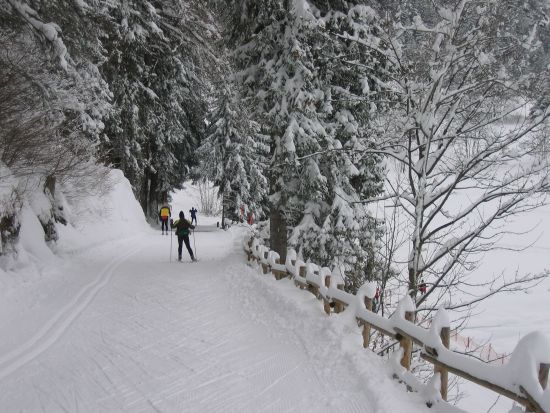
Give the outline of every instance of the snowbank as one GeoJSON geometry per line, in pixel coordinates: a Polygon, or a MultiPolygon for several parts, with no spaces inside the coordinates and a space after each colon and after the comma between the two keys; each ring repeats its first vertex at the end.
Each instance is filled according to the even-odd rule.
{"type": "Polygon", "coordinates": [[[12,190],[4,185],[0,195],[0,201],[9,201],[16,194],[19,201],[12,210],[2,207],[0,217],[12,216],[16,235],[11,237],[3,254],[0,254],[0,331],[3,338],[0,342],[0,355],[5,357],[13,348],[22,354],[3,371],[8,371],[26,357],[24,342],[35,347],[38,354],[44,346],[32,337],[58,337],[64,324],[56,325],[61,316],[68,314],[67,321],[74,318],[68,309],[75,309],[83,297],[90,297],[108,280],[111,273],[108,266],[94,271],[93,264],[105,256],[116,256],[131,247],[140,234],[152,232],[138,203],[135,199],[128,181],[119,170],[103,170],[97,175],[103,178],[95,187],[103,192],[89,193],[90,187],[86,181],[97,179],[96,175],[56,185],[53,196],[49,191],[44,191],[44,183],[36,179],[16,180],[10,183],[12,190]],[[46,231],[50,232],[50,241],[46,241],[46,231]],[[74,268],[67,272],[67,267],[74,268]]]}
{"type": "MultiPolygon", "coordinates": [[[[69,200],[65,197],[63,200],[64,208],[69,225],[56,224],[56,228],[59,234],[59,240],[53,248],[58,253],[72,252],[111,240],[129,238],[144,232],[152,230],[147,223],[142,209],[134,195],[130,184],[120,170],[113,170],[108,174],[107,183],[109,189],[106,193],[99,195],[91,194],[83,196],[76,196],[69,200]]],[[[75,188],[65,188],[72,192],[75,188]]]]}
{"type": "Polygon", "coordinates": [[[13,275],[18,274],[23,278],[37,276],[43,266],[51,262],[58,256],[83,250],[110,240],[128,238],[150,230],[140,206],[134,196],[129,182],[119,170],[111,170],[106,175],[102,193],[87,193],[85,188],[78,188],[78,182],[70,182],[58,185],[54,200],[40,189],[41,185],[37,182],[33,183],[32,190],[27,190],[22,200],[22,207],[16,217],[20,227],[18,238],[13,254],[5,254],[0,261],[0,286],[10,282],[8,278],[20,278],[13,275]],[[58,240],[47,242],[43,224],[51,215],[52,208],[59,208],[67,222],[63,224],[58,222],[54,224],[58,240]],[[7,273],[15,273],[8,277],[7,273]]]}

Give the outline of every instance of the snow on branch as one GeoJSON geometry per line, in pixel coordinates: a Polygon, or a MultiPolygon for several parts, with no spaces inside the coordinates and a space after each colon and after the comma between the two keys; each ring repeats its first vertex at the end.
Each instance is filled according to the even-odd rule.
{"type": "Polygon", "coordinates": [[[61,33],[61,29],[56,23],[43,23],[40,19],[37,12],[28,5],[17,0],[7,0],[10,4],[23,18],[26,21],[39,33],[40,33],[45,40],[52,44],[53,51],[54,55],[59,61],[60,66],[66,71],[68,71],[69,67],[67,59],[68,58],[67,49],[60,35],[61,33]]]}

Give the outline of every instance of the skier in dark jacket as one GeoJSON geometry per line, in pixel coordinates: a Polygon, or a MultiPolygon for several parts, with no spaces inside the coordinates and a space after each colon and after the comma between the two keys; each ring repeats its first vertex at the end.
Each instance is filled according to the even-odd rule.
{"type": "Polygon", "coordinates": [[[175,234],[178,238],[178,261],[182,261],[182,243],[184,243],[191,257],[192,261],[196,261],[193,251],[190,246],[189,236],[190,230],[195,228],[190,222],[185,219],[183,211],[179,211],[179,219],[174,222],[173,220],[170,220],[170,224],[172,228],[176,228],[175,234]]]}
{"type": "Polygon", "coordinates": [[[191,223],[195,222],[195,225],[197,225],[197,220],[196,213],[199,211],[193,207],[191,207],[193,208],[189,211],[191,215],[191,223]]]}

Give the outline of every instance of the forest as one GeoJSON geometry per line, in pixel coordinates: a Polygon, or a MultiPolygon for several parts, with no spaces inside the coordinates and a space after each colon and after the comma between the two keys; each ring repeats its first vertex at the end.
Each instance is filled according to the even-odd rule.
{"type": "MultiPolygon", "coordinates": [[[[336,262],[346,271],[346,291],[355,292],[367,279],[377,281],[384,293],[386,283],[393,281],[429,313],[443,302],[458,310],[488,296],[486,292],[453,303],[454,291],[479,288],[461,281],[506,230],[506,219],[544,204],[549,191],[550,69],[550,3],[544,0],[441,0],[437,1],[357,0],[0,0],[0,254],[10,254],[18,238],[20,209],[31,192],[42,191],[50,201],[39,217],[48,241],[56,241],[55,223],[65,223],[57,189],[67,187],[101,193],[108,168],[121,169],[148,219],[155,220],[159,206],[186,180],[214,182],[227,217],[252,216],[255,221],[266,221],[270,246],[284,258],[290,246],[302,256],[326,267],[336,262]],[[406,276],[395,268],[396,250],[404,245],[409,251],[406,276]]],[[[539,279],[539,274],[504,280],[488,294],[516,288],[539,279]]]]}

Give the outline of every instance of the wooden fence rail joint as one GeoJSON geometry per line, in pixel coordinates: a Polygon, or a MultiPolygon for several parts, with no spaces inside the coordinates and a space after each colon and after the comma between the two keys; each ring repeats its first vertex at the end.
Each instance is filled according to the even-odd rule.
{"type": "Polygon", "coordinates": [[[521,392],[525,395],[526,402],[522,403],[526,408],[526,412],[546,413],[543,409],[533,397],[528,393],[524,387],[520,385],[519,388],[521,392]]]}
{"type": "Polygon", "coordinates": [[[424,349],[425,353],[433,357],[438,357],[438,354],[437,349],[431,347],[425,346],[424,349]]]}

